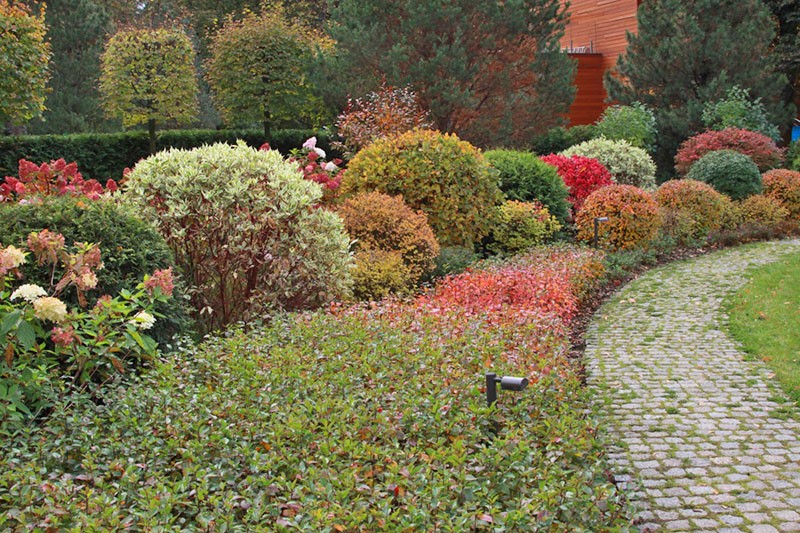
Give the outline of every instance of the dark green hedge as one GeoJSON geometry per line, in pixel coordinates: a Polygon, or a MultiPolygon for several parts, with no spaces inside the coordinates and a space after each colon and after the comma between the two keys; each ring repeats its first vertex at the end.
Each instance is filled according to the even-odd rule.
{"type": "MultiPolygon", "coordinates": [[[[123,133],[20,136],[0,137],[0,177],[17,175],[18,161],[23,158],[38,164],[61,158],[68,162],[77,161],[80,172],[87,178],[94,178],[104,182],[107,178],[119,179],[126,167],[133,167],[137,161],[149,155],[148,133],[144,131],[132,131],[123,133]]],[[[221,142],[234,143],[239,138],[254,147],[260,147],[265,141],[262,130],[166,130],[159,133],[157,141],[157,150],[163,150],[172,147],[189,149],[203,145],[221,142]]],[[[269,145],[287,155],[291,149],[301,147],[304,141],[313,135],[317,135],[319,147],[329,151],[329,135],[325,132],[316,132],[309,130],[279,130],[273,132],[269,145]]]]}

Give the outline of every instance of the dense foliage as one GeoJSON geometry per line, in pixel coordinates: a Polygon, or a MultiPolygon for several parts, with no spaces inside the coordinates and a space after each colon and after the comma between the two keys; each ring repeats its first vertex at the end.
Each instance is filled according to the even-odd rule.
{"type": "Polygon", "coordinates": [[[712,130],[693,136],[682,143],[675,157],[675,169],[680,175],[687,175],[693,164],[709,152],[721,150],[732,150],[750,157],[762,172],[778,166],[783,158],[783,153],[773,140],[763,134],[736,128],[729,128],[719,131],[712,130]]]}
{"type": "Polygon", "coordinates": [[[623,140],[611,140],[603,138],[596,138],[576,145],[560,153],[567,157],[577,155],[597,159],[610,173],[616,183],[645,188],[655,187],[655,177],[656,167],[652,159],[645,150],[635,147],[623,140]]]}
{"type": "Polygon", "coordinates": [[[544,162],[533,153],[513,150],[490,150],[483,154],[497,172],[499,179],[499,186],[507,199],[525,202],[537,201],[546,206],[550,214],[554,216],[563,225],[569,216],[569,206],[567,199],[569,192],[566,186],[556,170],[550,165],[544,162]]]}
{"type": "Polygon", "coordinates": [[[702,115],[702,120],[705,127],[712,130],[722,130],[730,128],[735,128],[760,133],[777,142],[780,141],[780,133],[777,126],[771,122],[767,115],[767,110],[760,98],[751,99],[748,90],[735,86],[729,89],[725,97],[713,102],[706,102],[702,115]]]}
{"type": "Polygon", "coordinates": [[[491,211],[502,197],[487,161],[475,147],[453,135],[427,130],[413,130],[399,136],[381,139],[366,147],[351,160],[342,183],[342,194],[346,195],[375,190],[391,195],[403,195],[405,201],[412,209],[424,211],[441,245],[473,245],[488,233],[491,226],[491,211]]]}
{"type": "Polygon", "coordinates": [[[800,172],[783,169],[776,169],[767,172],[762,175],[762,179],[764,194],[779,201],[788,211],[790,216],[800,221],[800,172]]]}
{"type": "Polygon", "coordinates": [[[423,108],[429,110],[435,127],[444,132],[455,132],[461,137],[481,146],[522,145],[534,135],[560,123],[573,98],[574,63],[561,50],[559,42],[567,20],[567,9],[559,0],[527,0],[515,2],[483,2],[475,0],[456,0],[445,4],[412,0],[381,0],[375,1],[341,0],[332,9],[331,34],[337,44],[338,61],[331,66],[344,93],[363,94],[365,89],[375,89],[382,80],[395,87],[411,86],[418,92],[423,108]]]}
{"type": "Polygon", "coordinates": [[[546,163],[555,167],[559,175],[569,190],[568,200],[571,204],[574,212],[579,211],[585,200],[591,193],[600,188],[613,183],[612,176],[608,171],[597,159],[576,155],[568,157],[562,155],[552,154],[541,158],[546,163]]]}
{"type": "Polygon", "coordinates": [[[0,83],[0,125],[7,123],[19,125],[42,113],[45,108],[46,86],[49,77],[48,64],[50,56],[50,44],[45,40],[46,27],[44,17],[44,7],[38,15],[33,13],[18,2],[11,0],[0,0],[0,83]]]}
{"type": "Polygon", "coordinates": [[[656,120],[652,110],[639,102],[634,102],[630,105],[613,105],[605,110],[596,125],[595,131],[597,136],[601,136],[613,140],[625,140],[633,146],[644,149],[649,153],[654,152],[657,136],[656,120]]]}
{"type": "Polygon", "coordinates": [[[513,200],[508,200],[496,208],[497,212],[491,234],[488,249],[495,253],[503,255],[514,255],[551,240],[562,227],[558,220],[549,212],[548,208],[538,201],[524,202],[513,200]]]}
{"type": "Polygon", "coordinates": [[[172,150],[161,152],[140,162],[128,176],[123,198],[155,224],[175,254],[176,263],[186,277],[195,316],[206,330],[214,330],[236,321],[251,319],[277,311],[313,308],[348,294],[350,284],[348,242],[341,219],[327,210],[314,208],[322,193],[319,185],[302,178],[295,165],[283,159],[278,152],[256,150],[243,145],[216,144],[192,150],[172,150]]]}
{"type": "Polygon", "coordinates": [[[665,231],[677,239],[679,244],[688,245],[699,243],[704,243],[710,232],[720,229],[724,202],[722,195],[709,185],[699,181],[685,179],[667,181],[659,187],[654,196],[658,204],[665,212],[665,231]]]}
{"type": "Polygon", "coordinates": [[[735,200],[739,200],[762,191],[762,179],[758,168],[751,158],[741,153],[729,149],[709,152],[694,163],[688,173],[687,178],[707,183],[718,191],[727,195],[735,200]]]}
{"type": "Polygon", "coordinates": [[[544,133],[535,136],[525,144],[535,153],[541,155],[553,154],[567,149],[575,145],[591,139],[596,136],[596,129],[594,125],[577,125],[567,128],[559,126],[551,128],[544,133]]]}
{"type": "Polygon", "coordinates": [[[345,200],[337,209],[337,213],[342,217],[348,234],[355,242],[354,295],[362,299],[378,299],[389,294],[407,294],[414,290],[422,277],[430,273],[435,266],[434,261],[441,249],[424,213],[415,212],[406,205],[401,196],[392,197],[378,192],[360,193],[345,200]],[[387,278],[385,283],[380,283],[381,278],[387,278]]]}
{"type": "Polygon", "coordinates": [[[789,211],[780,201],[772,197],[761,194],[755,194],[744,199],[739,206],[743,222],[750,224],[759,224],[769,226],[773,226],[785,220],[789,217],[789,211]]]}
{"type": "Polygon", "coordinates": [[[594,237],[595,218],[606,218],[609,220],[598,223],[598,246],[612,250],[626,250],[645,247],[656,237],[663,221],[662,215],[656,202],[648,192],[630,185],[610,185],[593,192],[587,199],[576,217],[577,239],[582,242],[591,243],[594,237]]]}

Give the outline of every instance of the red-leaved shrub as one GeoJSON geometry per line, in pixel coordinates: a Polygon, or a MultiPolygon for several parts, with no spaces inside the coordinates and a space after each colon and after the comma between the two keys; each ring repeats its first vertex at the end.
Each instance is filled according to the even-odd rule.
{"type": "Polygon", "coordinates": [[[540,158],[546,163],[556,167],[559,175],[567,186],[569,191],[568,201],[572,204],[574,213],[580,210],[586,198],[595,190],[613,183],[611,174],[597,159],[574,155],[570,157],[554,154],[540,158]]]}
{"type": "Polygon", "coordinates": [[[63,158],[39,165],[21,158],[19,164],[18,177],[6,176],[0,184],[0,201],[19,201],[31,196],[84,196],[90,199],[97,199],[107,190],[111,193],[117,189],[117,185],[113,180],[109,179],[106,184],[106,190],[96,179],[84,180],[78,169],[75,162],[67,164],[63,158]]]}
{"type": "Polygon", "coordinates": [[[800,172],[784,169],[777,169],[766,172],[762,176],[764,191],[765,195],[780,201],[789,212],[791,218],[800,220],[800,172]]]}
{"type": "Polygon", "coordinates": [[[679,174],[685,176],[696,161],[709,152],[723,150],[732,150],[749,156],[762,172],[778,166],[783,159],[783,150],[777,147],[774,141],[765,135],[738,128],[728,128],[720,131],[707,131],[686,140],[680,147],[675,157],[675,168],[679,174]]]}
{"type": "Polygon", "coordinates": [[[648,192],[633,186],[616,184],[597,190],[588,197],[576,218],[576,225],[578,230],[577,239],[584,242],[592,242],[594,235],[595,218],[606,218],[607,220],[598,224],[598,241],[602,247],[616,251],[644,247],[656,237],[663,220],[658,204],[648,192]]]}

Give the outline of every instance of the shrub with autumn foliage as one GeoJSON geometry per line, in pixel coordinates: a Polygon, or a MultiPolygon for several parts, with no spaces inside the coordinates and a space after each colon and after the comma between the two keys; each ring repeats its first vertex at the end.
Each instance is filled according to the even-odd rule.
{"type": "Polygon", "coordinates": [[[403,195],[405,201],[412,209],[424,212],[441,245],[472,245],[482,239],[491,229],[493,207],[501,200],[502,196],[488,163],[478,149],[454,135],[427,130],[415,130],[396,136],[379,139],[362,150],[351,160],[341,186],[341,194],[345,196],[375,190],[391,195],[403,195]]]}
{"type": "Polygon", "coordinates": [[[409,87],[394,87],[383,84],[379,89],[355,100],[349,99],[346,107],[337,120],[336,125],[338,136],[343,140],[334,142],[333,146],[342,150],[348,159],[375,140],[379,138],[398,135],[417,128],[427,129],[433,126],[428,114],[421,106],[416,93],[409,87]]]}
{"type": "Polygon", "coordinates": [[[666,219],[665,230],[676,238],[680,244],[690,244],[694,242],[704,242],[709,233],[720,228],[724,201],[722,195],[709,185],[699,181],[687,179],[683,180],[670,180],[661,185],[654,195],[656,201],[665,212],[666,219]]]}
{"type": "Polygon", "coordinates": [[[755,163],[747,155],[731,150],[720,150],[705,154],[690,168],[687,178],[707,183],[720,192],[729,196],[735,200],[739,200],[762,191],[762,182],[761,175],[755,163]]]}
{"type": "Polygon", "coordinates": [[[483,153],[499,177],[499,186],[507,199],[522,202],[528,202],[537,201],[544,205],[549,211],[561,224],[565,223],[569,215],[569,206],[566,200],[569,191],[555,169],[543,162],[534,153],[512,150],[490,150],[483,153]]]}
{"type": "Polygon", "coordinates": [[[741,201],[739,205],[742,216],[742,223],[769,226],[774,226],[785,220],[789,217],[790,213],[780,200],[763,194],[755,194],[741,201]]]}
{"type": "Polygon", "coordinates": [[[765,195],[780,201],[784,207],[788,210],[790,217],[795,219],[800,220],[800,172],[786,169],[775,169],[767,172],[762,175],[763,186],[765,195]]]}
{"type": "Polygon", "coordinates": [[[85,180],[79,171],[75,162],[67,164],[64,159],[60,159],[39,165],[21,158],[19,162],[18,177],[6,176],[0,184],[0,202],[16,202],[33,197],[64,196],[83,196],[92,200],[96,199],[106,192],[113,192],[117,190],[117,183],[112,179],[107,180],[105,189],[96,179],[85,180]]]}
{"type": "Polygon", "coordinates": [[[538,201],[524,202],[509,200],[496,208],[495,224],[492,230],[488,249],[497,254],[513,255],[549,241],[562,227],[558,220],[549,212],[548,208],[538,201]]]}
{"type": "Polygon", "coordinates": [[[577,237],[579,241],[590,243],[594,236],[594,218],[605,217],[609,219],[599,224],[598,231],[599,246],[615,251],[646,247],[657,235],[662,223],[662,215],[658,205],[650,193],[634,186],[616,184],[597,190],[588,197],[576,217],[577,237]]]}
{"type": "Polygon", "coordinates": [[[439,244],[423,213],[414,211],[405,204],[401,196],[391,196],[378,192],[360,193],[347,199],[337,208],[337,212],[343,219],[347,232],[355,242],[354,295],[362,299],[378,299],[391,293],[406,294],[414,289],[422,277],[430,273],[435,265],[434,261],[440,251],[439,244]]]}
{"type": "Polygon", "coordinates": [[[577,155],[597,159],[610,173],[615,183],[631,185],[643,188],[650,188],[655,186],[655,178],[656,166],[652,158],[644,149],[635,147],[625,140],[612,140],[601,137],[589,140],[564,150],[560,155],[569,156],[577,155]]]}
{"type": "Polygon", "coordinates": [[[185,275],[196,317],[205,330],[214,330],[236,321],[265,316],[278,310],[293,310],[313,308],[349,294],[350,284],[349,242],[340,217],[330,211],[314,208],[323,194],[320,185],[302,178],[295,164],[286,160],[277,152],[256,150],[241,143],[236,146],[217,144],[194,149],[164,151],[139,162],[127,178],[123,200],[153,222],[175,254],[176,263],[185,275]]]}
{"type": "Polygon", "coordinates": [[[580,210],[586,198],[595,190],[613,183],[612,176],[600,162],[594,158],[575,155],[569,157],[556,154],[551,154],[540,158],[546,163],[555,167],[559,175],[569,189],[568,201],[572,204],[573,212],[580,210]]]}
{"type": "Polygon", "coordinates": [[[763,134],[737,128],[727,128],[719,131],[707,131],[692,137],[682,143],[675,157],[675,169],[682,176],[688,175],[691,167],[705,155],[713,151],[730,150],[743,154],[751,158],[761,172],[777,167],[783,161],[783,152],[772,139],[763,134]]]}

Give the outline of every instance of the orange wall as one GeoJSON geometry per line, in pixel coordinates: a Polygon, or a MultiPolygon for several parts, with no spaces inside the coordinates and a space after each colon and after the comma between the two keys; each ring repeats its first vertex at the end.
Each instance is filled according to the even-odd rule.
{"type": "Polygon", "coordinates": [[[578,61],[575,83],[577,89],[574,101],[570,108],[568,115],[570,125],[592,124],[599,118],[606,106],[604,102],[606,94],[603,84],[603,74],[605,70],[603,63],[603,56],[599,54],[570,54],[571,58],[578,61]]]}

